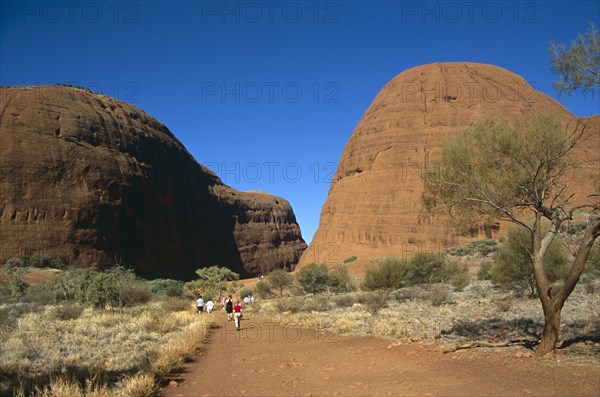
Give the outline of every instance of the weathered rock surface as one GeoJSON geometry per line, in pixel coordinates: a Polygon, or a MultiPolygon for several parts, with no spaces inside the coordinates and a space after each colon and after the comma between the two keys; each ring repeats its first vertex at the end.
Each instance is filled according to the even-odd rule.
{"type": "Polygon", "coordinates": [[[224,185],[216,175],[197,162],[165,126],[138,108],[118,100],[78,88],[51,86],[1,88],[0,115],[0,263],[13,256],[29,252],[64,258],[77,266],[106,266],[114,264],[116,258],[132,266],[144,276],[191,278],[198,267],[216,265],[225,266],[245,275],[267,272],[275,268],[293,268],[306,246],[290,205],[285,199],[262,193],[243,193],[224,185]]]}
{"type": "MultiPolygon", "coordinates": [[[[437,251],[464,243],[467,239],[488,237],[497,233],[498,229],[483,228],[472,236],[459,236],[440,218],[425,220],[420,219],[421,198],[425,168],[439,157],[441,145],[484,115],[495,115],[509,119],[545,112],[554,114],[566,121],[574,117],[562,105],[532,87],[518,75],[496,66],[472,63],[437,63],[413,68],[403,72],[386,84],[363,116],[344,149],[325,204],[322,209],[319,227],[309,247],[303,255],[299,265],[315,262],[335,263],[353,256],[361,258],[390,255],[409,256],[420,251],[437,251]]],[[[600,145],[600,133],[583,149],[597,161],[580,176],[580,197],[594,190],[588,180],[591,174],[598,176],[598,156],[600,145]]],[[[599,132],[598,117],[590,121],[592,126],[599,132]]]]}

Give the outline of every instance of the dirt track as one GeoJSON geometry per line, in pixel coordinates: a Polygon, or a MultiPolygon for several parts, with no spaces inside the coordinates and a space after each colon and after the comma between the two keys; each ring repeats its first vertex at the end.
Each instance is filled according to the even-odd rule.
{"type": "Polygon", "coordinates": [[[290,327],[278,326],[261,320],[243,319],[241,331],[236,332],[232,322],[227,322],[224,313],[214,313],[217,327],[211,331],[208,342],[195,361],[180,374],[173,377],[170,386],[165,387],[160,394],[165,397],[186,396],[452,396],[600,396],[600,363],[581,365],[575,362],[564,363],[564,356],[542,359],[533,357],[517,358],[514,350],[487,351],[483,349],[465,350],[445,355],[433,345],[397,345],[390,341],[373,337],[343,336],[290,327]]]}

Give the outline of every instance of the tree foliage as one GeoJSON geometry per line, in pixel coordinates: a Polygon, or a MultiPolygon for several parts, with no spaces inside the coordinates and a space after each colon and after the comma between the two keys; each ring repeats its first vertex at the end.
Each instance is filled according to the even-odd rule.
{"type": "Polygon", "coordinates": [[[239,274],[236,273],[227,268],[218,266],[213,266],[205,268],[196,269],[197,279],[184,284],[184,289],[191,295],[195,296],[208,293],[212,296],[217,296],[227,290],[227,282],[239,280],[239,274]]]}
{"type": "Polygon", "coordinates": [[[600,37],[594,25],[590,23],[590,26],[585,34],[579,34],[578,38],[572,42],[570,48],[552,42],[549,49],[551,56],[551,70],[559,74],[559,80],[553,84],[556,91],[560,93],[564,92],[570,95],[574,90],[581,90],[585,92],[591,91],[600,86],[600,37]]]}

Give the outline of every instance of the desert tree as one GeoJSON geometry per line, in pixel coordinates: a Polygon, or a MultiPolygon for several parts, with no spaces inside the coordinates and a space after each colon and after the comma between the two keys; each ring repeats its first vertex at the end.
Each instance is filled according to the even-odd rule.
{"type": "MultiPolygon", "coordinates": [[[[525,121],[516,121],[511,123],[490,117],[482,119],[458,137],[444,145],[436,178],[426,173],[423,201],[424,207],[430,216],[438,211],[446,212],[455,225],[475,224],[497,218],[512,222],[527,230],[531,237],[530,253],[535,282],[545,318],[545,323],[538,352],[544,354],[555,350],[559,334],[562,307],[576,285],[585,267],[586,261],[595,240],[600,234],[599,194],[594,193],[586,197],[579,197],[578,187],[572,176],[575,169],[589,166],[575,156],[574,150],[580,146],[598,145],[598,137],[583,120],[576,119],[565,127],[556,119],[547,115],[539,115],[525,121]],[[544,258],[551,244],[559,233],[561,225],[572,220],[576,215],[587,217],[586,230],[576,243],[568,274],[558,288],[552,288],[544,267],[544,258]]],[[[599,161],[591,158],[590,162],[599,161]]]]}
{"type": "Polygon", "coordinates": [[[559,74],[559,80],[553,84],[554,87],[559,94],[565,92],[570,95],[574,90],[581,90],[584,92],[591,91],[600,86],[600,37],[594,25],[590,23],[590,26],[585,34],[579,34],[578,38],[571,43],[571,47],[569,48],[562,44],[550,43],[549,49],[551,56],[551,70],[559,74]]]}
{"type": "Polygon", "coordinates": [[[211,295],[218,295],[227,290],[227,283],[239,281],[239,274],[232,271],[226,267],[216,266],[209,267],[196,269],[196,272],[198,279],[184,283],[184,290],[188,291],[189,294],[196,296],[207,292],[211,295]]]}
{"type": "Polygon", "coordinates": [[[269,285],[273,288],[279,290],[280,296],[283,296],[283,290],[288,287],[290,287],[293,283],[293,276],[281,269],[275,269],[268,275],[269,285]]]}

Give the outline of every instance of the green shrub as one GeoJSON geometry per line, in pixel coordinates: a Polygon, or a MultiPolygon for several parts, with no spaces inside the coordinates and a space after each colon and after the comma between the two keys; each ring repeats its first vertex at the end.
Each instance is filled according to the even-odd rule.
{"type": "Polygon", "coordinates": [[[342,261],[344,262],[342,263],[346,264],[357,260],[358,258],[355,256],[353,256],[348,258],[342,261]]]}
{"type": "Polygon", "coordinates": [[[466,272],[462,272],[455,275],[451,278],[450,283],[454,288],[457,291],[462,291],[470,284],[471,280],[469,276],[466,272]]]}
{"type": "Polygon", "coordinates": [[[183,293],[183,282],[177,280],[167,279],[157,279],[148,281],[148,286],[150,291],[155,294],[167,296],[172,297],[180,297],[183,293]]]}
{"type": "Polygon", "coordinates": [[[478,271],[478,279],[481,280],[491,280],[491,270],[493,266],[494,262],[487,260],[481,263],[480,268],[478,271]]]}
{"type": "Polygon", "coordinates": [[[325,264],[320,264],[312,263],[299,270],[296,277],[298,282],[304,291],[308,293],[320,293],[326,290],[328,279],[328,270],[325,264]]]}
{"type": "Polygon", "coordinates": [[[377,313],[381,309],[385,306],[389,297],[389,293],[381,290],[365,292],[361,298],[366,310],[373,315],[377,313]]]}
{"type": "Polygon", "coordinates": [[[22,297],[29,286],[27,283],[19,279],[14,279],[7,282],[0,284],[0,297],[11,300],[17,299],[22,297]]]}
{"type": "Polygon", "coordinates": [[[81,306],[76,304],[62,304],[54,307],[53,310],[54,317],[59,320],[65,321],[68,320],[74,320],[80,317],[85,309],[81,306]]]}
{"type": "Polygon", "coordinates": [[[465,271],[457,264],[453,262],[446,262],[441,254],[430,253],[419,253],[409,260],[401,260],[397,258],[386,258],[382,260],[377,268],[368,268],[363,281],[363,289],[367,290],[386,289],[398,289],[413,285],[422,284],[447,283],[465,271]]]}
{"type": "Polygon", "coordinates": [[[286,312],[297,313],[303,311],[304,307],[303,303],[304,301],[304,297],[288,297],[286,298],[281,298],[276,300],[275,305],[276,309],[280,312],[286,312]]]}
{"type": "Polygon", "coordinates": [[[119,290],[118,285],[114,277],[106,273],[97,273],[90,282],[86,290],[86,300],[95,307],[101,309],[108,307],[113,308],[118,304],[119,294],[119,290]]]}
{"type": "Polygon", "coordinates": [[[121,293],[121,304],[124,306],[132,306],[149,302],[152,296],[151,292],[146,284],[140,281],[136,281],[134,282],[128,283],[122,286],[121,293]]]}
{"type": "Polygon", "coordinates": [[[39,304],[44,305],[52,304],[58,301],[59,296],[57,296],[57,292],[51,284],[40,283],[36,284],[29,285],[20,300],[21,302],[30,303],[35,303],[39,304]]]}
{"type": "Polygon", "coordinates": [[[333,296],[331,300],[336,306],[341,308],[353,306],[357,302],[356,295],[354,294],[347,293],[345,294],[337,295],[333,296]]]}
{"type": "Polygon", "coordinates": [[[424,298],[428,300],[432,305],[436,307],[441,305],[451,303],[452,298],[452,294],[447,285],[441,284],[434,284],[436,285],[431,285],[424,295],[424,298]]]}
{"type": "Polygon", "coordinates": [[[338,265],[328,271],[328,285],[331,292],[337,293],[350,292],[356,290],[352,279],[345,266],[343,265],[338,265]]]}
{"type": "Polygon", "coordinates": [[[239,293],[240,299],[244,299],[244,298],[252,295],[253,293],[252,289],[245,287],[246,288],[242,288],[239,293]]]}
{"type": "MultiPolygon", "coordinates": [[[[171,297],[163,299],[161,303],[161,308],[168,312],[186,311],[192,308],[190,301],[177,297],[171,297]]],[[[194,309],[195,307],[195,301],[194,303],[194,309]]]]}
{"type": "Polygon", "coordinates": [[[379,263],[378,267],[372,268],[367,268],[363,281],[362,288],[365,290],[370,291],[380,289],[396,289],[404,287],[408,282],[411,277],[409,270],[408,261],[397,258],[389,257],[391,258],[385,258],[379,263]]]}

